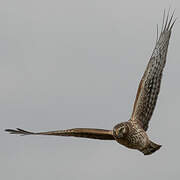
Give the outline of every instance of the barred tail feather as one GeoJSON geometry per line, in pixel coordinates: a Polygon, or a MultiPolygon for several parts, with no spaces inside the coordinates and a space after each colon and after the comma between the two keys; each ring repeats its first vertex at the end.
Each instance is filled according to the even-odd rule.
{"type": "Polygon", "coordinates": [[[161,148],[161,145],[155,143],[151,141],[150,142],[150,143],[146,148],[142,150],[142,153],[145,155],[149,155],[153,153],[161,148]]]}

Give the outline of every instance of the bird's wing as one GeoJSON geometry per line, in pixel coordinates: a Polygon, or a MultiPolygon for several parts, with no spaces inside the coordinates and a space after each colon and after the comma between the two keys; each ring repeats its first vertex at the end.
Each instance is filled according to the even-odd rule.
{"type": "Polygon", "coordinates": [[[169,20],[169,17],[168,19],[169,13],[168,11],[167,17],[165,22],[164,23],[165,17],[165,12],[164,10],[162,29],[159,38],[158,37],[158,31],[157,34],[157,39],[156,44],[151,57],[144,73],[139,85],[135,101],[131,118],[131,120],[138,120],[141,124],[144,130],[148,130],[148,124],[149,122],[155,107],[159,92],[160,88],[161,81],[163,69],[165,65],[166,61],[166,57],[172,28],[176,20],[172,21],[174,12],[172,14],[169,20]]]}
{"type": "Polygon", "coordinates": [[[111,130],[98,129],[84,128],[78,128],[63,130],[52,131],[44,132],[40,132],[36,133],[27,131],[17,128],[17,129],[8,129],[4,130],[12,134],[27,135],[45,135],[62,136],[71,136],[85,138],[95,139],[108,140],[114,140],[113,133],[113,131],[111,130]]]}

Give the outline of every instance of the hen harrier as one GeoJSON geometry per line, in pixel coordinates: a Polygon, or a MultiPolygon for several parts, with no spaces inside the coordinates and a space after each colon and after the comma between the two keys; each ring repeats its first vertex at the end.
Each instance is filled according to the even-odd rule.
{"type": "Polygon", "coordinates": [[[111,130],[100,129],[84,128],[78,128],[63,130],[52,131],[44,132],[40,132],[36,133],[27,131],[17,128],[17,130],[9,129],[4,130],[12,134],[29,135],[43,135],[66,136],[70,136],[86,138],[105,140],[116,140],[120,144],[132,149],[136,149],[147,155],[151,154],[158,150],[161,146],[151,141],[146,133],[148,126],[150,120],[155,107],[160,88],[162,73],[165,65],[169,41],[171,35],[171,31],[176,20],[176,19],[172,21],[174,13],[174,11],[169,19],[169,11],[165,21],[165,12],[164,10],[162,27],[160,35],[158,37],[158,25],[157,28],[157,37],[156,44],[148,64],[139,85],[134,105],[132,114],[130,120],[118,124],[111,130]]]}

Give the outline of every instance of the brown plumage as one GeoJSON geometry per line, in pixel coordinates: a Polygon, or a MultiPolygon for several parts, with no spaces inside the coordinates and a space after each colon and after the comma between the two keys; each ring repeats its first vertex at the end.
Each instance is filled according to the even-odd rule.
{"type": "Polygon", "coordinates": [[[132,149],[136,149],[147,155],[151,154],[160,148],[162,146],[150,141],[146,132],[147,128],[148,130],[148,125],[155,107],[160,88],[162,73],[165,65],[170,36],[171,36],[171,31],[176,20],[172,21],[174,12],[173,12],[169,20],[169,11],[165,22],[165,11],[164,11],[162,28],[159,38],[157,30],[157,41],[154,49],[146,69],[140,82],[135,101],[131,118],[127,122],[123,122],[117,125],[111,130],[97,129],[83,128],[79,128],[63,130],[43,132],[36,133],[27,131],[17,128],[16,130],[10,129],[6,129],[6,131],[12,134],[29,135],[43,135],[66,136],[70,136],[86,138],[94,139],[109,140],[115,140],[119,143],[127,147],[132,149]]]}

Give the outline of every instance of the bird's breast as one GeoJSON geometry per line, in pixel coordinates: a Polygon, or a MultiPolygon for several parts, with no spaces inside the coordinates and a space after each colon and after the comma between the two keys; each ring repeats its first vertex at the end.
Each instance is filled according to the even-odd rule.
{"type": "Polygon", "coordinates": [[[132,149],[136,149],[140,150],[146,147],[149,141],[148,137],[146,133],[143,129],[136,129],[132,128],[129,132],[126,137],[122,138],[116,138],[116,141],[121,144],[127,147],[132,149]]]}

